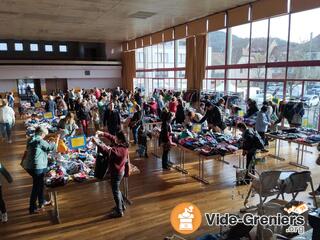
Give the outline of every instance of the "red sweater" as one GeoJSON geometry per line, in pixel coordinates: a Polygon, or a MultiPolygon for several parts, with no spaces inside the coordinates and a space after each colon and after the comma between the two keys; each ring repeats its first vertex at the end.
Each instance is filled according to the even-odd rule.
{"type": "Polygon", "coordinates": [[[177,109],[178,103],[177,101],[170,101],[169,104],[169,112],[176,113],[177,109]]]}
{"type": "MultiPolygon", "coordinates": [[[[113,145],[110,150],[107,146],[100,146],[102,150],[105,154],[110,154],[110,158],[109,165],[110,166],[109,170],[111,174],[111,175],[123,173],[125,168],[125,163],[127,162],[128,158],[128,148],[124,146],[120,145],[113,145]]],[[[106,138],[112,142],[115,143],[115,136],[112,135],[108,133],[104,132],[102,136],[106,138]]]]}

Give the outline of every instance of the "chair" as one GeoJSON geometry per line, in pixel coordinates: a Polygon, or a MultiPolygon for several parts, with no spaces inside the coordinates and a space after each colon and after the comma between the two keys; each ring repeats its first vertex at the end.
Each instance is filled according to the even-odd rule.
{"type": "Polygon", "coordinates": [[[256,171],[255,172],[257,173],[258,177],[254,175],[250,174],[250,175],[253,179],[251,185],[251,186],[245,199],[244,204],[246,208],[250,208],[247,205],[250,195],[253,190],[257,193],[259,194],[260,202],[260,204],[262,204],[266,201],[268,197],[275,196],[279,194],[279,179],[281,172],[282,171],[265,171],[260,174],[256,171]]]}
{"type": "MultiPolygon", "coordinates": [[[[290,201],[294,201],[299,193],[302,192],[306,191],[309,183],[310,183],[312,191],[314,192],[314,188],[312,179],[310,171],[303,171],[301,172],[295,172],[285,179],[281,181],[280,186],[280,190],[278,194],[277,198],[281,195],[283,200],[284,198],[284,194],[291,194],[292,196],[292,200],[290,201]]],[[[314,201],[316,206],[314,207],[318,208],[317,202],[315,198],[315,196],[313,196],[315,201],[314,201]]]]}

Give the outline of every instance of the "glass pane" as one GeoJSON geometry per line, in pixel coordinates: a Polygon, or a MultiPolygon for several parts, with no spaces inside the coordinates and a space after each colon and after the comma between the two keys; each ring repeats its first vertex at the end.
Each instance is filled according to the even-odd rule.
{"type": "Polygon", "coordinates": [[[159,79],[159,88],[162,89],[164,88],[164,80],[163,79],[159,79]]]}
{"type": "Polygon", "coordinates": [[[144,72],[136,72],[136,78],[144,78],[144,74],[145,76],[144,72]]]}
{"type": "MultiPolygon", "coordinates": [[[[261,107],[264,100],[265,84],[264,82],[256,81],[250,81],[249,92],[249,98],[250,98],[256,101],[259,107],[261,107]]],[[[266,98],[267,100],[271,100],[271,95],[267,93],[266,98]]]]}
{"type": "Polygon", "coordinates": [[[305,113],[304,118],[308,119],[307,120],[307,127],[312,127],[310,128],[318,129],[319,113],[320,115],[319,108],[319,102],[320,86],[320,82],[316,82],[306,81],[304,87],[304,97],[303,97],[305,109],[305,113]]]}
{"type": "Polygon", "coordinates": [[[180,78],[185,78],[185,71],[178,71],[176,72],[177,76],[175,77],[180,78]]]}
{"type": "Polygon", "coordinates": [[[281,80],[285,79],[285,73],[286,69],[284,68],[268,68],[267,71],[267,79],[283,79],[281,80]]]}
{"type": "Polygon", "coordinates": [[[34,43],[30,44],[30,51],[38,51],[38,44],[34,43]]]}
{"type": "Polygon", "coordinates": [[[320,76],[320,67],[289,67],[288,70],[288,79],[313,79],[318,80],[320,76]]]}
{"type": "Polygon", "coordinates": [[[289,50],[289,60],[292,61],[315,60],[320,60],[320,28],[314,24],[320,23],[320,8],[311,10],[297,13],[291,15],[290,45],[289,50]]]}
{"type": "Polygon", "coordinates": [[[248,77],[248,69],[244,68],[240,68],[242,69],[231,69],[227,71],[227,78],[236,79],[247,79],[248,77]]]}
{"type": "Polygon", "coordinates": [[[186,61],[186,39],[181,39],[176,41],[177,48],[176,59],[177,67],[185,67],[186,61]]]}
{"type": "Polygon", "coordinates": [[[167,73],[167,77],[170,78],[174,78],[174,71],[168,71],[167,73]]]}
{"type": "Polygon", "coordinates": [[[144,53],[146,66],[147,69],[151,69],[152,67],[152,48],[150,45],[149,47],[145,47],[144,49],[144,53]]]}
{"type": "Polygon", "coordinates": [[[224,92],[224,88],[225,82],[224,80],[216,80],[215,84],[216,82],[216,87],[215,91],[218,92],[224,92]]]}
{"type": "Polygon", "coordinates": [[[152,91],[153,92],[155,88],[153,86],[153,80],[151,79],[146,79],[146,81],[148,84],[148,92],[150,96],[150,92],[152,95],[152,91]]]}
{"type": "Polygon", "coordinates": [[[144,57],[143,48],[138,48],[140,49],[136,49],[135,53],[136,57],[136,68],[139,69],[143,69],[144,67],[144,57]]]}
{"type": "Polygon", "coordinates": [[[244,64],[248,63],[249,57],[249,51],[248,46],[249,48],[250,30],[250,23],[230,28],[229,33],[231,37],[232,38],[228,40],[229,49],[228,56],[228,63],[231,64],[244,64]]]}
{"type": "Polygon", "coordinates": [[[7,51],[8,49],[7,43],[0,43],[0,51],[7,51]]]}
{"type": "Polygon", "coordinates": [[[169,41],[171,42],[165,42],[164,45],[164,67],[167,68],[174,68],[174,41],[169,41]]]}
{"type": "Polygon", "coordinates": [[[16,51],[23,51],[23,44],[21,43],[16,43],[14,44],[15,50],[16,51]]]}
{"type": "Polygon", "coordinates": [[[277,62],[286,61],[287,55],[288,30],[289,26],[289,17],[290,16],[286,15],[285,16],[275,17],[270,19],[270,25],[269,46],[269,57],[268,61],[271,62],[277,62]]]}
{"type": "Polygon", "coordinates": [[[251,48],[250,63],[265,63],[266,61],[267,44],[268,32],[268,19],[260,21],[254,22],[252,24],[252,29],[251,48]]]}
{"type": "Polygon", "coordinates": [[[207,78],[224,78],[225,71],[224,70],[220,70],[220,69],[218,70],[207,70],[207,78]]]}
{"type": "Polygon", "coordinates": [[[316,81],[306,81],[304,87],[304,95],[320,95],[320,82],[316,81]]]}
{"type": "Polygon", "coordinates": [[[288,81],[286,87],[286,99],[297,99],[301,98],[302,94],[302,82],[300,81],[288,81]]]}
{"type": "Polygon", "coordinates": [[[165,79],[164,82],[164,88],[166,89],[170,89],[170,86],[169,79],[165,79]]]}
{"type": "Polygon", "coordinates": [[[246,100],[247,98],[247,93],[248,85],[247,87],[248,81],[246,80],[238,80],[237,83],[237,92],[241,98],[242,100],[246,100]]]}
{"type": "Polygon", "coordinates": [[[182,79],[182,90],[187,90],[187,79],[182,79]]]}
{"type": "Polygon", "coordinates": [[[265,68],[263,67],[259,68],[251,68],[250,71],[250,79],[261,79],[261,80],[265,79],[265,68]]]}
{"type": "Polygon", "coordinates": [[[226,29],[218,31],[208,33],[208,38],[207,57],[207,66],[224,65],[225,65],[225,58],[226,38],[226,29]]]}
{"type": "Polygon", "coordinates": [[[236,91],[236,80],[227,80],[227,88],[226,90],[228,94],[233,93],[237,92],[236,91]]]}
{"type": "Polygon", "coordinates": [[[158,49],[157,58],[158,64],[158,68],[164,68],[164,52],[163,43],[159,43],[161,44],[158,44],[158,49]]]}
{"type": "Polygon", "coordinates": [[[152,67],[153,69],[158,68],[158,45],[153,45],[152,48],[152,67]]]}
{"type": "Polygon", "coordinates": [[[267,82],[267,90],[266,92],[267,100],[270,100],[267,98],[271,97],[273,101],[277,103],[282,100],[283,100],[283,91],[284,83],[282,82],[267,82]]]}

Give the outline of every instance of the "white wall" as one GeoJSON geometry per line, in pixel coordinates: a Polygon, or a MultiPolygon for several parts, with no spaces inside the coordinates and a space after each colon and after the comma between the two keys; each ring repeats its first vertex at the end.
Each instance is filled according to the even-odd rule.
{"type": "Polygon", "coordinates": [[[0,82],[0,92],[2,93],[7,92],[11,92],[11,91],[15,92],[17,88],[17,82],[16,80],[6,79],[1,79],[0,82]]]}
{"type": "Polygon", "coordinates": [[[102,79],[104,78],[96,79],[77,79],[71,78],[73,79],[68,79],[68,88],[71,89],[71,88],[78,89],[82,88],[86,89],[90,89],[94,87],[103,88],[114,88],[118,86],[120,86],[120,79],[102,79]]]}
{"type": "Polygon", "coordinates": [[[113,79],[121,78],[121,66],[58,66],[60,65],[55,66],[53,65],[49,66],[33,65],[35,66],[17,65],[10,66],[0,66],[0,79],[25,79],[30,78],[34,79],[49,78],[84,78],[88,79],[97,78],[108,78],[113,79]],[[86,76],[85,73],[86,69],[90,71],[90,76],[86,76]]]}
{"type": "MultiPolygon", "coordinates": [[[[64,78],[68,79],[68,88],[88,88],[99,87],[112,88],[121,85],[121,66],[96,66],[92,65],[88,66],[77,65],[73,66],[49,65],[12,65],[8,66],[2,65],[4,66],[0,66],[0,92],[12,91],[12,90],[17,88],[16,79],[35,79],[58,78],[64,78]],[[90,75],[88,76],[85,75],[85,71],[90,71],[90,75]]],[[[44,88],[44,81],[42,81],[42,88],[44,88]]],[[[46,89],[42,89],[43,92],[46,89]]]]}

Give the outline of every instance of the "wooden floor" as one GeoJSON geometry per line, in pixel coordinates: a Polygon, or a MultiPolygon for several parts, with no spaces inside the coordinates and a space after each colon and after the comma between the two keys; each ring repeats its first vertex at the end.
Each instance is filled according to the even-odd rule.
{"type": "MultiPolygon", "coordinates": [[[[20,120],[15,128],[14,135],[14,144],[9,145],[5,144],[0,144],[0,160],[13,175],[14,183],[10,185],[4,184],[3,188],[9,216],[9,223],[0,225],[0,239],[74,239],[112,239],[116,240],[125,239],[161,239],[174,233],[169,221],[171,209],[181,202],[192,202],[198,206],[202,212],[238,212],[243,205],[242,195],[247,193],[247,186],[234,188],[235,170],[232,165],[237,163],[238,159],[234,154],[225,158],[232,163],[228,165],[214,160],[205,161],[206,174],[212,184],[204,185],[190,177],[175,171],[161,172],[161,160],[155,158],[150,155],[150,159],[135,159],[134,146],[131,150],[131,158],[134,164],[140,168],[142,174],[130,177],[129,186],[129,196],[133,203],[128,209],[124,217],[120,219],[107,219],[106,214],[114,205],[110,188],[107,182],[97,183],[81,187],[68,192],[59,193],[58,197],[60,204],[62,224],[54,224],[50,216],[50,208],[45,212],[39,215],[28,215],[28,205],[31,188],[31,178],[19,165],[25,146],[26,139],[23,126],[20,120]]],[[[285,157],[286,161],[282,162],[269,158],[263,163],[259,163],[257,170],[278,169],[285,169],[300,170],[288,164],[289,160],[295,161],[296,145],[283,144],[281,148],[281,155],[285,157]]],[[[317,154],[314,148],[315,154],[306,154],[306,163],[311,169],[316,187],[320,181],[320,167],[316,166],[315,161],[317,154]]],[[[187,169],[193,174],[197,174],[197,159],[191,155],[187,155],[187,169]]],[[[193,239],[207,232],[214,232],[216,228],[210,228],[203,223],[200,229],[195,233],[184,238],[193,239]]],[[[298,198],[312,203],[312,199],[305,194],[300,194],[298,198]]],[[[249,199],[251,203],[257,202],[257,197],[249,199]]],[[[171,158],[174,162],[176,158],[173,150],[171,158]]]]}

